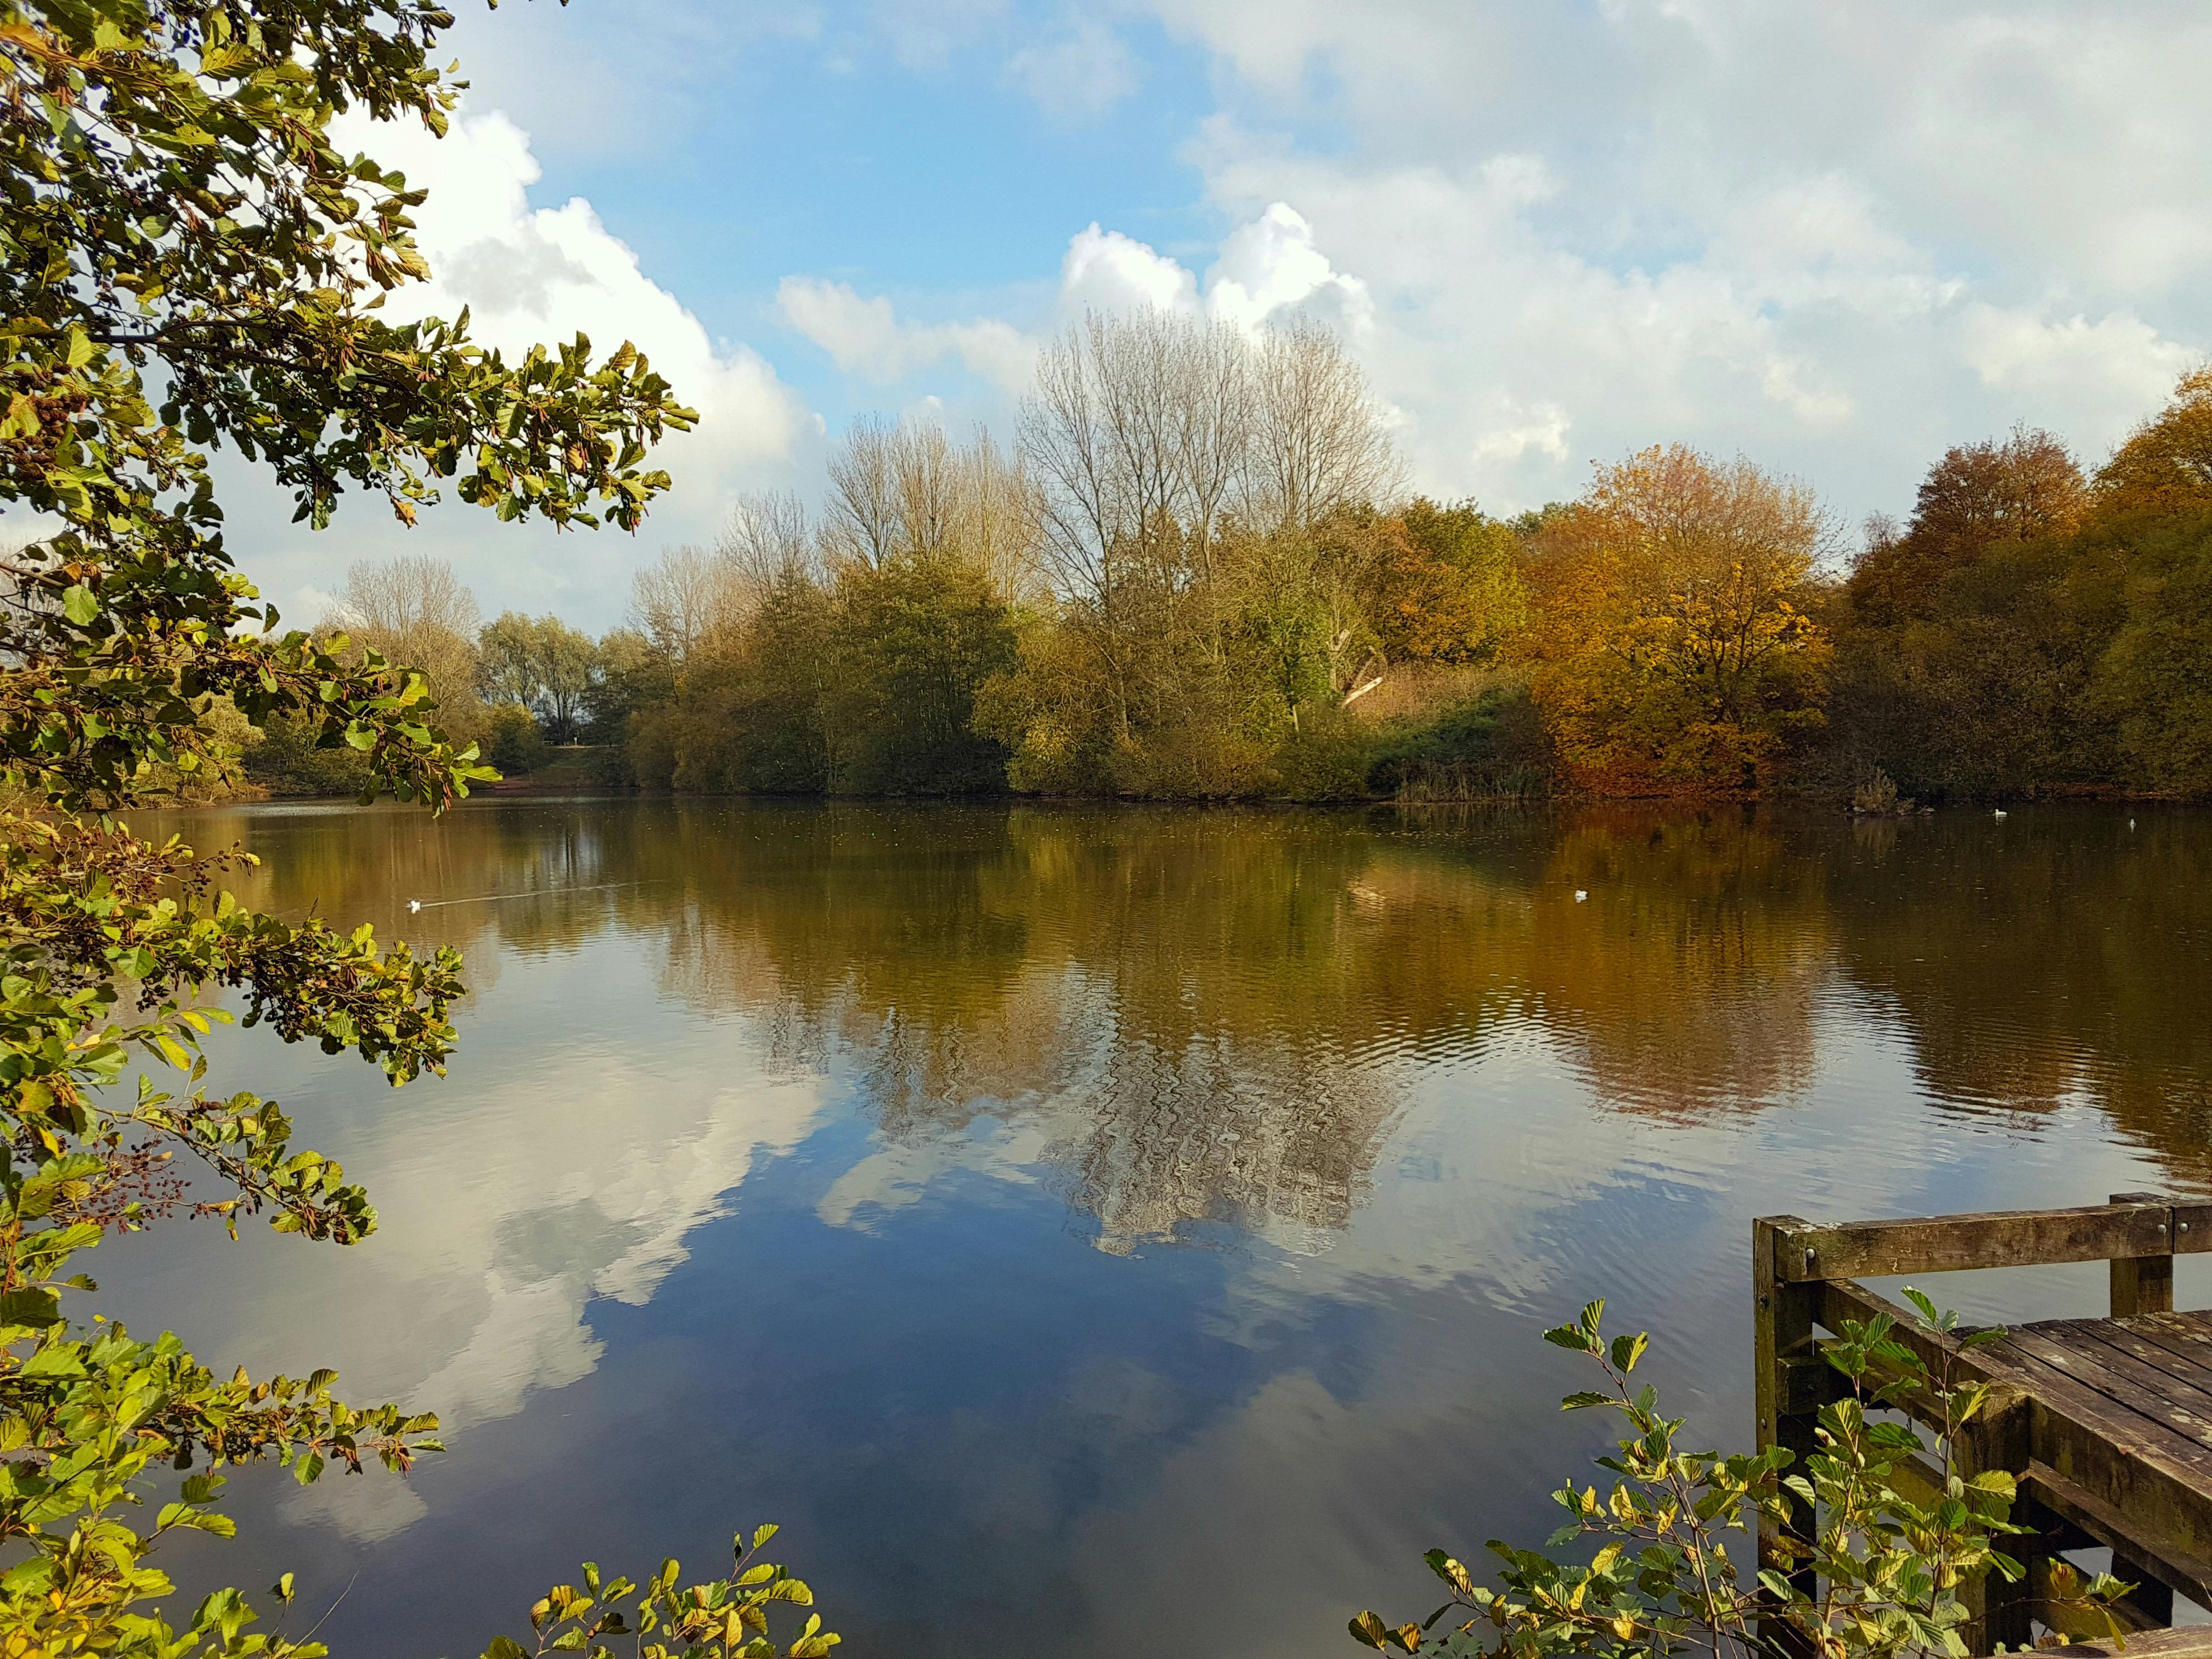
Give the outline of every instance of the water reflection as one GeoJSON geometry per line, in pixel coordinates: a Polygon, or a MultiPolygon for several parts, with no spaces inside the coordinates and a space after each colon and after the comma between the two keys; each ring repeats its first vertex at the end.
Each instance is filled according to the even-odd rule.
{"type": "Polygon", "coordinates": [[[365,1577],[331,1628],[381,1649],[475,1650],[492,1605],[527,1604],[550,1562],[707,1551],[738,1522],[779,1516],[864,1650],[921,1655],[1002,1646],[1048,1655],[1148,1650],[1170,1622],[1228,1652],[1334,1652],[1347,1606],[1377,1601],[1440,1536],[1546,1528],[1541,1498],[1581,1443],[1543,1403],[1564,1385],[1532,1336],[1562,1306],[1607,1291],[1665,1330],[1657,1364],[1727,1434],[1741,1408],[1742,1256],[1747,1217],[2081,1201],[2128,1186],[2205,1187],[2212,1051],[2212,821],[2082,809],[1872,823],[1737,812],[1403,818],[1393,814],[530,801],[464,809],[438,825],[399,811],[245,810],[192,815],[197,845],[240,839],[270,859],[246,881],[259,903],[465,947],[473,987],[453,1078],[400,1094],[248,1034],[227,1049],[372,1187],[385,1227],[357,1252],[185,1234],[105,1265],[129,1318],[171,1320],[223,1364],[337,1364],[357,1393],[396,1393],[444,1413],[454,1451],[407,1486],[362,1480],[261,1499],[306,1528],[249,1525],[239,1553],[331,1589],[365,1577]]]}

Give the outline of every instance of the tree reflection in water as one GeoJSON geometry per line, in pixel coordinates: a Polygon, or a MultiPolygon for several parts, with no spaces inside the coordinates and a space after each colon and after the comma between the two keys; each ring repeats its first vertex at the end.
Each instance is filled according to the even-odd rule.
{"type": "Polygon", "coordinates": [[[1569,1060],[1597,1103],[1663,1118],[1755,1110],[1793,1097],[1812,1077],[1823,1005],[1854,995],[1901,1022],[1924,1089],[1960,1111],[2036,1112],[2085,1101],[2165,1159],[2193,1167],[2207,1143],[2212,1026],[2175,1012],[2212,1003],[2212,827],[2188,816],[2048,809],[1996,826],[1976,815],[1868,823],[1749,811],[1613,809],[1547,815],[623,802],[491,804],[433,826],[401,813],[208,814],[248,842],[283,824],[282,861],[249,878],[256,899],[462,945],[479,988],[493,982],[502,954],[569,950],[608,930],[657,940],[665,991],[698,1009],[746,1020],[773,1065],[804,1073],[848,1059],[888,1146],[908,1157],[986,1118],[1012,1127],[1110,1249],[1219,1227],[1295,1242],[1338,1227],[1360,1199],[1395,1113],[1393,1060],[1457,1064],[1501,1042],[1545,1043],[1569,1060]]]}

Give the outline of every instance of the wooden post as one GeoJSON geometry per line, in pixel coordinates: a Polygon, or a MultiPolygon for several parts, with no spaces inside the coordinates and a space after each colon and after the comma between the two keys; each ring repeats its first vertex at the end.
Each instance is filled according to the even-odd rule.
{"type": "MultiPolygon", "coordinates": [[[[2169,1254],[2111,1261],[2111,1316],[2124,1318],[2148,1313],[2173,1310],[2173,1257],[2169,1249],[2173,1240],[2168,1236],[2169,1254]]],[[[2160,1194],[2144,1193],[2112,1194],[2112,1203],[2163,1204],[2165,1200],[2160,1194]]]]}
{"type": "MultiPolygon", "coordinates": [[[[1992,1540],[1999,1550],[2017,1559],[2030,1570],[2019,1582],[2008,1583],[1992,1571],[1960,1587],[1960,1596],[1972,1620],[1965,1634],[1972,1653],[1987,1656],[1997,1648],[2017,1649],[2032,1645],[2032,1624],[2041,1575],[2035,1571],[2035,1537],[2002,1535],[1992,1540]]],[[[2031,1458],[2030,1402],[2015,1390],[2002,1386],[1994,1389],[1981,1411],[1954,1435],[1951,1449],[1953,1472],[1969,1481],[1978,1473],[1999,1469],[2017,1476],[2025,1474],[2031,1458]]]]}
{"type": "MultiPolygon", "coordinates": [[[[1790,1367],[1814,1357],[1813,1334],[1820,1288],[1817,1281],[1788,1282],[1782,1278],[1777,1255],[1783,1228],[1805,1224],[1795,1217],[1759,1218],[1754,1222],[1755,1373],[1755,1443],[1759,1452],[1778,1443],[1795,1452],[1801,1465],[1815,1448],[1815,1418],[1790,1409],[1790,1367]]],[[[1793,1565],[1783,1550],[1784,1536],[1810,1541],[1816,1524],[1809,1505],[1792,1498],[1788,1525],[1761,1517],[1758,1553],[1759,1568],[1782,1572],[1808,1595],[1818,1594],[1810,1568],[1793,1565]]],[[[1790,1655],[1810,1655],[1813,1648],[1802,1633],[1779,1618],[1768,1617],[1760,1621],[1760,1637],[1770,1648],[1790,1655]]]]}
{"type": "MultiPolygon", "coordinates": [[[[2154,1312],[2171,1312],[2173,1308],[2173,1255],[2167,1255],[2111,1261],[2111,1316],[2119,1319],[2154,1312]]],[[[2138,1587],[2128,1598],[2133,1610],[2147,1620],[2170,1626],[2173,1613],[2173,1591],[2148,1574],[2142,1566],[2116,1548],[2112,1570],[2115,1577],[2136,1583],[2138,1587]]],[[[2112,1194],[2112,1203],[2164,1204],[2164,1195],[2148,1193],[2112,1194]]],[[[2169,1219],[2167,1243],[2173,1243],[2169,1219]]]]}

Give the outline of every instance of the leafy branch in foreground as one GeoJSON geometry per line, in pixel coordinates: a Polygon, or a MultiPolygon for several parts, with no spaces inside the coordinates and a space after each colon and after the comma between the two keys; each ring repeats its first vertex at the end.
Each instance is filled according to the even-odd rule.
{"type": "MultiPolygon", "coordinates": [[[[267,1213],[275,1229],[345,1245],[373,1231],[377,1213],[335,1161],[301,1148],[280,1105],[248,1091],[212,1092],[204,1041],[231,999],[285,1040],[356,1052],[399,1085],[445,1066],[462,981],[459,956],[253,912],[220,885],[248,856],[143,840],[114,817],[234,771],[239,730],[283,718],[319,746],[358,752],[379,787],[440,811],[495,775],[442,731],[423,675],[344,639],[289,630],[231,562],[209,452],[227,445],[292,493],[298,519],[321,528],[347,486],[380,495],[403,524],[453,489],[502,520],[634,529],[669,477],[644,464],[653,444],[696,419],[629,343],[599,359],[584,338],[511,362],[471,338],[468,319],[386,321],[386,293],[428,276],[408,217],[425,192],[331,138],[344,112],[444,130],[459,89],[429,56],[452,15],[418,0],[0,0],[0,510],[29,517],[0,559],[0,1653],[167,1659],[322,1653],[320,1644],[263,1632],[238,1590],[222,1589],[173,1623],[155,1551],[175,1532],[230,1533],[218,1504],[230,1466],[272,1460],[303,1482],[375,1462],[397,1473],[438,1445],[434,1415],[336,1398],[333,1375],[223,1379],[169,1334],[143,1342],[101,1318],[65,1318],[64,1297],[97,1291],[75,1259],[106,1237],[177,1216],[267,1213]]],[[[726,1584],[678,1588],[673,1570],[614,1595],[626,1627],[766,1654],[765,1604],[811,1599],[780,1570],[753,1567],[726,1584]]],[[[543,1604],[563,1651],[615,1632],[605,1611],[587,1637],[571,1590],[543,1604]]],[[[817,1621],[790,1651],[827,1650],[817,1621]]]]}
{"type": "MultiPolygon", "coordinates": [[[[1631,1431],[1597,1464],[1613,1476],[1607,1491],[1567,1485],[1553,1495],[1571,1520],[1550,1538],[1548,1550],[1603,1540],[1584,1563],[1494,1540],[1487,1547],[1503,1563],[1497,1589],[1479,1584],[1465,1564],[1440,1549],[1425,1558],[1451,1595],[1425,1621],[1389,1626],[1370,1610],[1351,1620],[1351,1635],[1371,1649],[1444,1655],[1583,1656],[1642,1659],[1696,1651],[1845,1659],[1965,1658],[1973,1611],[1965,1592],[1987,1574],[2015,1583],[2023,1572],[1999,1540],[2026,1530],[2010,1520],[2015,1482],[2001,1470],[1961,1474],[1952,1467],[1953,1440],[1988,1404],[1988,1385],[1933,1373],[1885,1316],[1846,1327],[1822,1352],[1851,1389],[1819,1413],[1816,1448],[1798,1469],[1794,1452],[1778,1444],[1753,1455],[1684,1450],[1677,1443],[1685,1420],[1661,1415],[1655,1388],[1630,1381],[1650,1342],[1648,1334],[1602,1338],[1599,1300],[1545,1339],[1595,1360],[1607,1386],[1565,1396],[1562,1408],[1616,1411],[1631,1431]],[[1919,1486],[1910,1469],[1929,1449],[1901,1414],[1905,1406],[1940,1423],[1934,1491],[1919,1486]],[[1787,1571],[1759,1571],[1750,1561],[1760,1523],[1779,1536],[1787,1571]],[[1806,1540],[1790,1535],[1793,1513],[1808,1507],[1817,1518],[1806,1540]]],[[[2112,1604],[2132,1588],[2103,1574],[2089,1582],[2055,1571],[2049,1622],[2118,1637],[2112,1604]]],[[[1907,1291],[1929,1328],[1952,1336],[1956,1318],[1907,1291]]],[[[1966,1347],[2002,1338],[1994,1328],[1956,1337],[1966,1347]]]]}
{"type": "Polygon", "coordinates": [[[842,1640],[823,1630],[819,1616],[810,1613],[788,1647],[779,1647],[769,1636],[769,1608],[778,1602],[811,1608],[811,1589],[778,1565],[747,1560],[780,1529],[771,1523],[735,1538],[732,1571],[729,1577],[684,1587],[678,1562],[671,1559],[641,1585],[623,1577],[605,1581],[596,1563],[582,1564],[582,1585],[557,1585],[530,1609],[534,1647],[502,1636],[488,1646],[483,1659],[529,1659],[551,1652],[584,1652],[592,1659],[614,1659],[616,1639],[629,1638],[626,1651],[642,1659],[822,1659],[842,1640]]]}

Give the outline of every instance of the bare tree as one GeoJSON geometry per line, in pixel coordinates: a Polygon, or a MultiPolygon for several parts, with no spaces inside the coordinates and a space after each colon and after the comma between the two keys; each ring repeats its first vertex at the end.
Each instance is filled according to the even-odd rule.
{"type": "Polygon", "coordinates": [[[459,580],[449,562],[418,556],[357,562],[349,568],[345,588],[329,620],[345,628],[395,636],[404,635],[427,627],[438,627],[464,636],[474,635],[481,617],[473,593],[459,580]]]}
{"type": "Polygon", "coordinates": [[[1023,405],[1018,451],[1036,483],[1041,550],[1054,587],[1090,615],[1096,627],[1078,629],[1099,656],[1123,735],[1128,731],[1127,634],[1122,617],[1125,582],[1121,563],[1139,522],[1122,463],[1123,449],[1115,440],[1100,360],[1105,320],[1094,317],[1049,343],[1040,355],[1034,389],[1023,405]]]}
{"type": "Polygon", "coordinates": [[[832,564],[854,562],[879,568],[897,552],[903,527],[898,479],[898,428],[872,416],[856,422],[829,463],[830,491],[824,507],[821,540],[832,564]]]}
{"type": "Polygon", "coordinates": [[[961,552],[985,574],[1001,599],[1018,602],[1035,598],[1040,572],[1038,556],[1039,519],[1037,493],[1018,455],[1001,450],[986,428],[978,426],[969,444],[957,453],[960,482],[957,538],[961,552]]]}
{"type": "Polygon", "coordinates": [[[629,619],[660,654],[680,666],[711,633],[738,620],[746,607],[742,574],[734,562],[716,552],[688,544],[665,550],[658,562],[635,575],[629,619]]]}
{"type": "Polygon", "coordinates": [[[820,538],[826,564],[878,568],[895,558],[958,558],[981,572],[1000,594],[1009,600],[1028,596],[1036,585],[1037,521],[1035,493],[1018,455],[1009,456],[980,427],[968,444],[955,443],[934,421],[905,420],[894,426],[870,420],[855,424],[830,463],[830,486],[820,538]]]}
{"type": "Polygon", "coordinates": [[[1312,319],[1302,319],[1263,335],[1258,355],[1257,435],[1247,505],[1255,519],[1275,528],[1310,525],[1338,507],[1382,500],[1398,490],[1401,477],[1381,409],[1362,371],[1329,328],[1312,319]]]}
{"type": "Polygon", "coordinates": [[[344,591],[325,620],[327,627],[345,631],[357,641],[423,674],[436,694],[447,703],[467,696],[477,678],[479,611],[475,598],[447,562],[422,555],[381,561],[362,561],[349,567],[344,591]]]}
{"type": "Polygon", "coordinates": [[[1253,453],[1258,388],[1249,338],[1231,324],[1219,320],[1190,328],[1177,353],[1176,457],[1183,513],[1188,521],[1200,574],[1209,581],[1214,574],[1215,544],[1223,514],[1243,480],[1253,453]]]}
{"type": "Polygon", "coordinates": [[[786,492],[741,494],[716,544],[715,553],[732,568],[745,605],[755,607],[773,586],[793,574],[815,574],[817,535],[807,507],[794,493],[786,492]]]}

